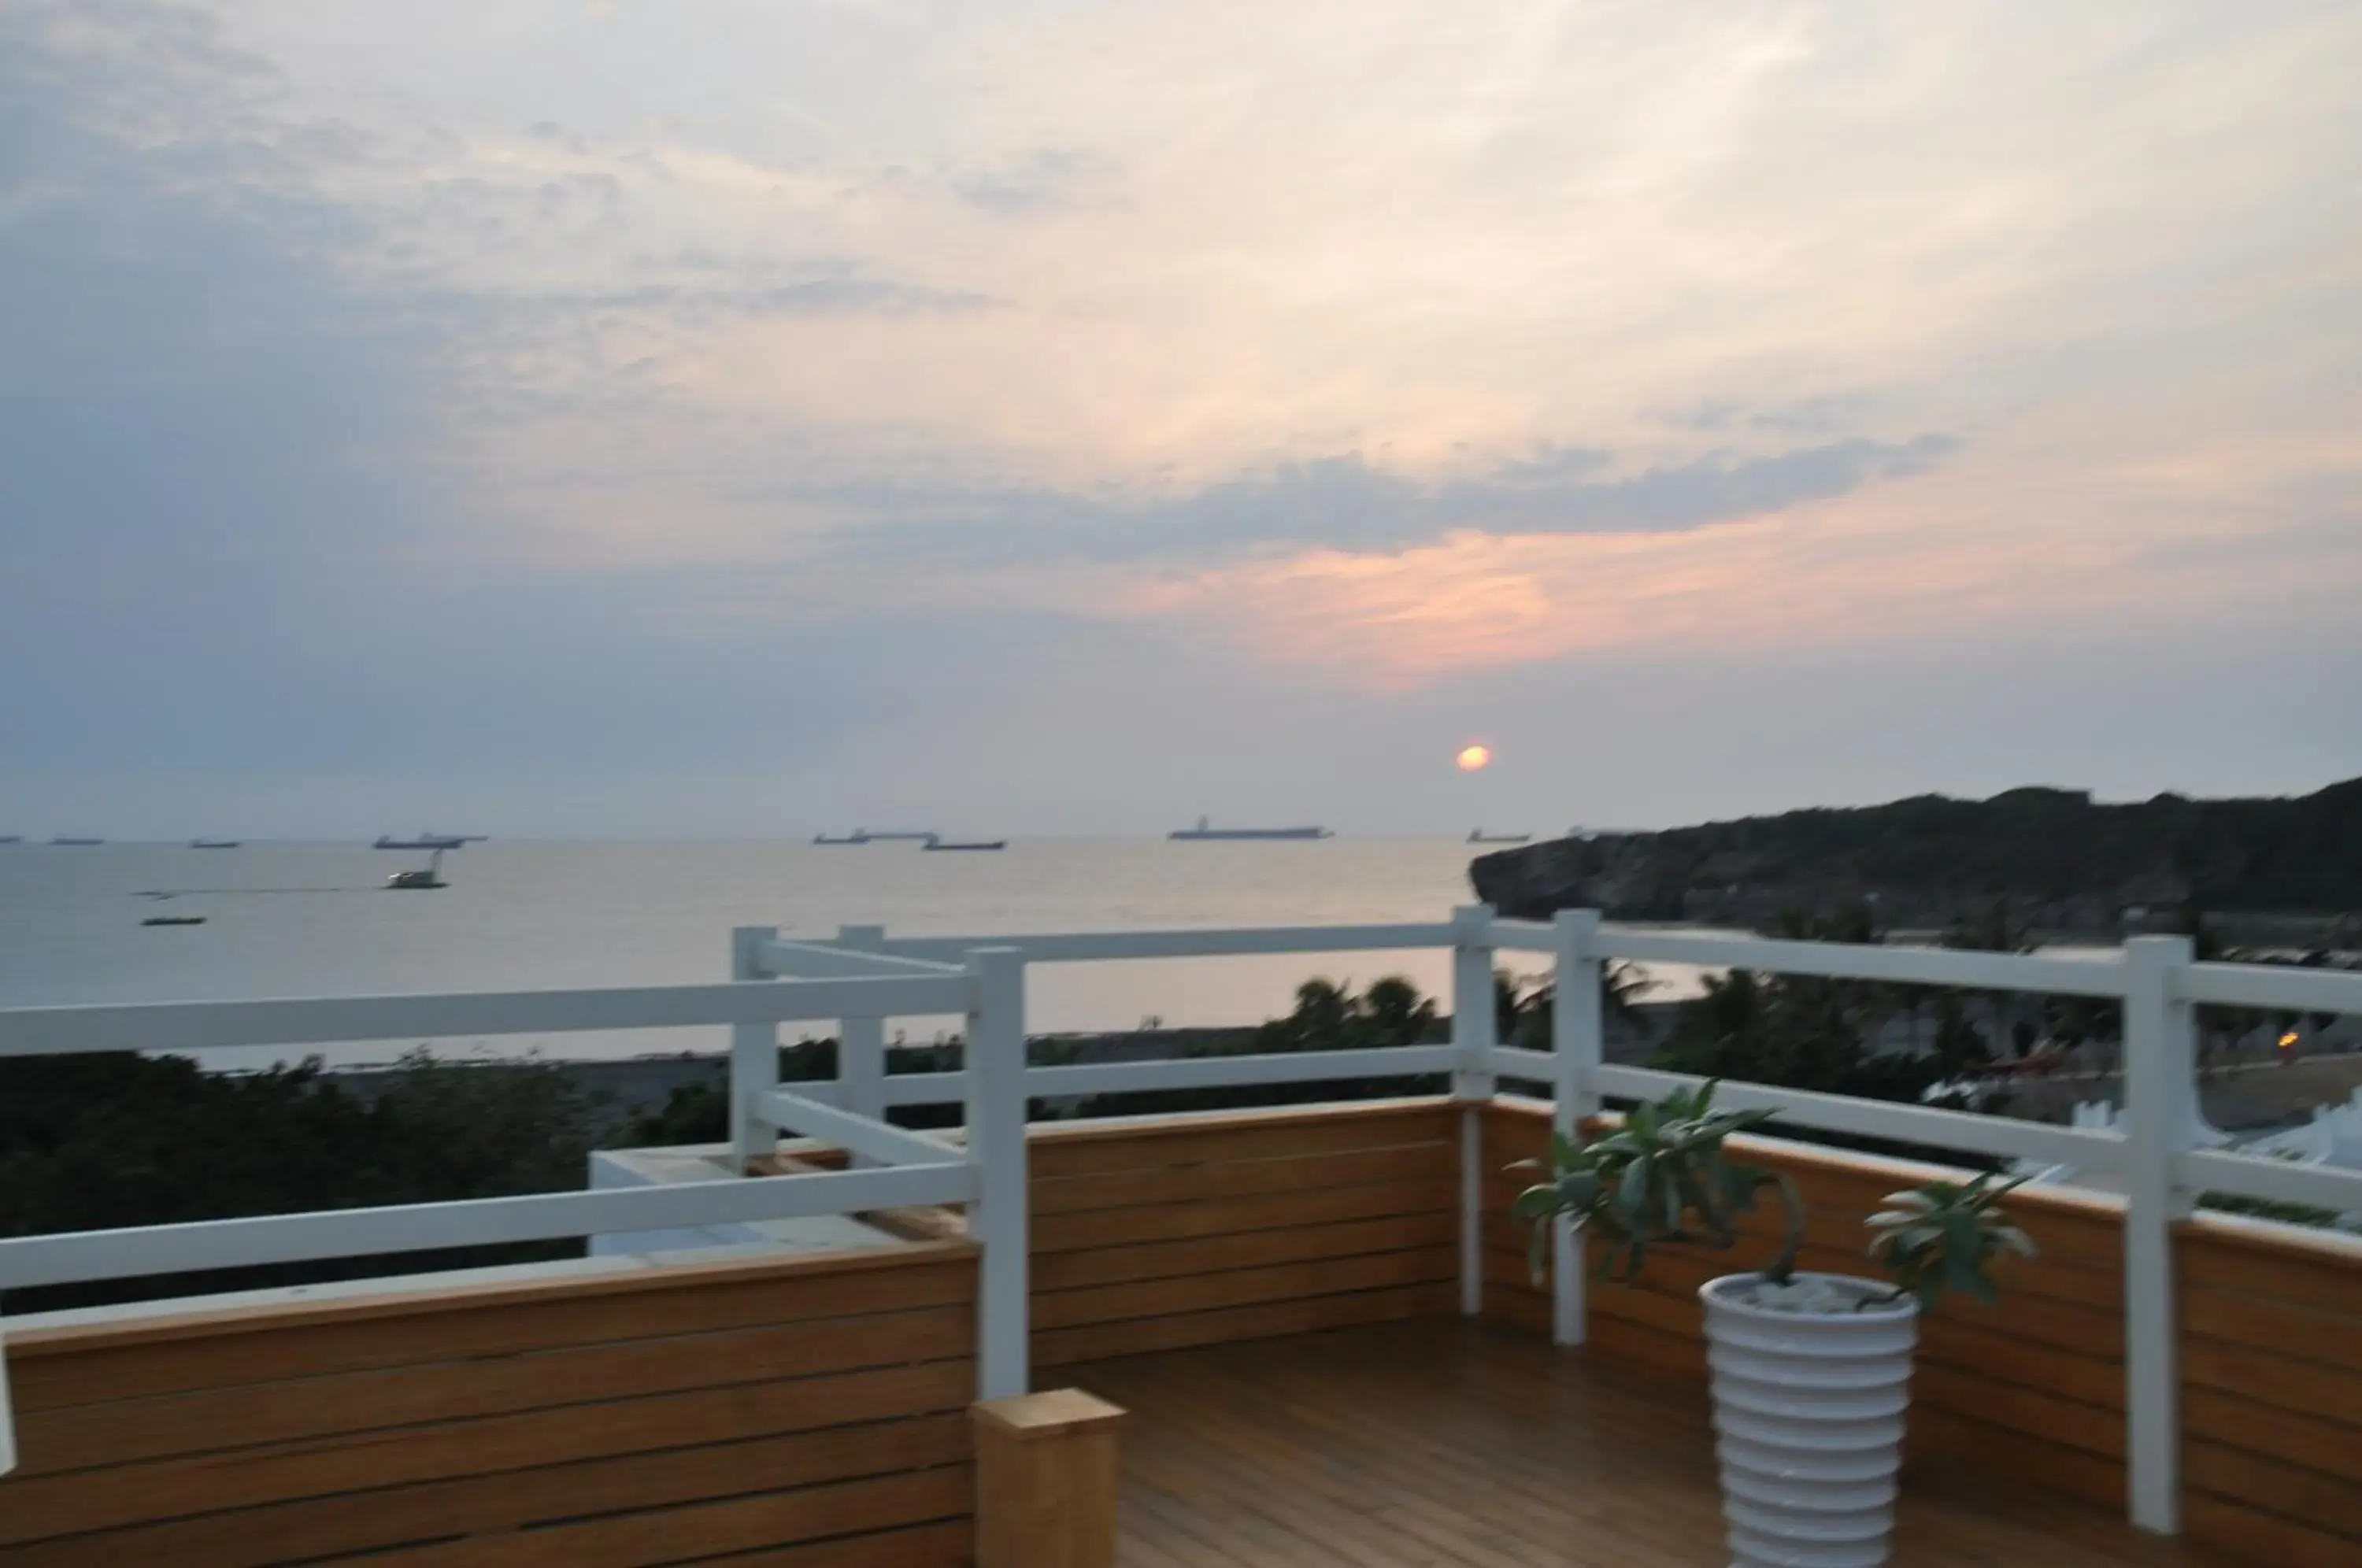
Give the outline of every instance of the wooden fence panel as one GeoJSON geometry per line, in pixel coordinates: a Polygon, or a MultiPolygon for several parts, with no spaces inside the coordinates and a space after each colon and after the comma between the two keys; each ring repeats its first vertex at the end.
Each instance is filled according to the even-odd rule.
{"type": "Polygon", "coordinates": [[[19,1471],[0,1482],[0,1563],[14,1568],[120,1562],[230,1568],[356,1561],[409,1565],[568,1563],[570,1568],[643,1568],[757,1551],[779,1562],[957,1563],[969,1550],[971,1439],[964,1412],[974,1395],[976,1252],[964,1242],[941,1242],[852,1253],[675,1267],[16,1331],[7,1345],[18,1394],[19,1471]]]}
{"type": "Polygon", "coordinates": [[[1455,1110],[1439,1100],[1418,1100],[1253,1111],[1187,1121],[1041,1127],[1032,1140],[1032,1330],[1036,1365],[1053,1367],[1130,1354],[1454,1310],[1459,1155],[1455,1110]]]}

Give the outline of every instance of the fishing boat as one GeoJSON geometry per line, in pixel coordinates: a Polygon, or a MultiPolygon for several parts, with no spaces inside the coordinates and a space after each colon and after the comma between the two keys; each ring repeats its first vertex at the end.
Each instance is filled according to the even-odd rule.
{"type": "Polygon", "coordinates": [[[398,872],[390,877],[384,886],[387,890],[421,890],[440,889],[449,885],[439,877],[439,868],[446,847],[434,848],[427,867],[398,872]]]}
{"type": "Polygon", "coordinates": [[[925,851],[963,852],[984,852],[1006,850],[1007,839],[958,841],[944,839],[931,834],[922,846],[925,851]]]}
{"type": "Polygon", "coordinates": [[[1272,828],[1213,828],[1206,816],[1200,816],[1193,828],[1174,831],[1168,834],[1168,840],[1185,842],[1226,841],[1303,841],[1322,840],[1334,836],[1330,830],[1317,826],[1304,826],[1272,828]]]}
{"type": "Polygon", "coordinates": [[[1521,845],[1530,842],[1533,835],[1529,834],[1488,834],[1481,828],[1473,829],[1465,842],[1472,844],[1509,845],[1521,845]]]}

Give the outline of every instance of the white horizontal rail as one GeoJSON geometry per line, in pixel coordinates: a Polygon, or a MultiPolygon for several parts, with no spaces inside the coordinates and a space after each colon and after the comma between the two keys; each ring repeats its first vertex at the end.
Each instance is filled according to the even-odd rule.
{"type": "Polygon", "coordinates": [[[2362,973],[2286,966],[2210,962],[2191,965],[2176,976],[2175,992],[2180,999],[2195,1002],[2311,1012],[2362,1013],[2362,973]]]}
{"type": "MultiPolygon", "coordinates": [[[[2092,1171],[2114,1171],[2123,1165],[2125,1139],[2118,1133],[2090,1129],[2065,1128],[1999,1117],[1723,1080],[1716,1089],[1715,1106],[1727,1110],[1777,1110],[1789,1123],[1828,1131],[2074,1166],[2092,1171]]],[[[1603,1066],[1593,1074],[1598,1091],[1606,1096],[1654,1100],[1677,1088],[1695,1088],[1705,1080],[1696,1076],[1646,1068],[1603,1066]]]]}
{"type": "Polygon", "coordinates": [[[955,1103],[964,1101],[967,1089],[967,1075],[963,1071],[888,1074],[881,1081],[880,1099],[884,1106],[955,1103]]]}
{"type": "Polygon", "coordinates": [[[854,949],[827,943],[810,943],[780,940],[757,944],[755,952],[756,962],[764,971],[776,977],[800,979],[960,975],[966,972],[961,965],[854,949]]]}
{"type": "Polygon", "coordinates": [[[2189,1191],[2229,1193],[2249,1198],[2312,1207],[2337,1212],[2362,1212],[2362,1170],[2303,1164],[2217,1151],[2180,1152],[2175,1160],[2176,1180],[2189,1191]]]}
{"type": "Polygon", "coordinates": [[[1551,923],[1496,917],[1491,923],[1490,930],[1494,945],[1499,950],[1554,955],[1557,950],[1554,926],[1551,923]]]}
{"type": "Polygon", "coordinates": [[[1454,1059],[1451,1047],[1436,1045],[1196,1058],[1033,1067],[1025,1074],[1026,1091],[1032,1097],[1269,1085],[1354,1078],[1420,1076],[1450,1072],[1454,1059]]]}
{"type": "Polygon", "coordinates": [[[1984,953],[1912,945],[1875,945],[1783,940],[1651,930],[1604,923],[1599,927],[1595,954],[1601,958],[1686,964],[1714,968],[1743,968],[1787,974],[1992,990],[2120,997],[2125,989],[2122,959],[1984,953]]]}
{"type": "MultiPolygon", "coordinates": [[[[1028,1098],[1326,1081],[1346,1078],[1427,1076],[1450,1072],[1453,1063],[1450,1046],[1434,1045],[1329,1052],[1313,1052],[1029,1067],[1025,1082],[1028,1098]]],[[[957,1102],[966,1095],[965,1072],[889,1074],[882,1081],[882,1100],[889,1106],[957,1102]]]]}
{"type": "Polygon", "coordinates": [[[1498,1075],[1511,1077],[1527,1082],[1553,1083],[1557,1070],[1557,1058],[1553,1053],[1519,1047],[1496,1046],[1488,1054],[1489,1069],[1498,1075]]]}
{"type": "Polygon", "coordinates": [[[814,1138],[890,1165],[924,1165],[965,1157],[958,1149],[933,1137],[893,1126],[783,1088],[758,1097],[757,1112],[770,1125],[802,1136],[814,1138]]]}
{"type": "Polygon", "coordinates": [[[39,1236],[0,1241],[0,1288],[613,1233],[764,1221],[967,1201],[975,1194],[976,1172],[965,1160],[934,1165],[609,1190],[513,1197],[39,1236]]]}
{"type": "Polygon", "coordinates": [[[884,952],[905,957],[946,961],[960,958],[969,950],[987,946],[1016,948],[1028,964],[1413,949],[1450,945],[1453,930],[1447,922],[1371,925],[1214,929],[1119,933],[1080,933],[1019,935],[894,938],[884,943],[884,952]]]}
{"type": "Polygon", "coordinates": [[[965,976],[743,982],[664,987],[50,1008],[0,1010],[0,1057],[115,1050],[187,1051],[229,1047],[772,1022],[862,1016],[928,1015],[963,1012],[973,993],[965,976]]]}

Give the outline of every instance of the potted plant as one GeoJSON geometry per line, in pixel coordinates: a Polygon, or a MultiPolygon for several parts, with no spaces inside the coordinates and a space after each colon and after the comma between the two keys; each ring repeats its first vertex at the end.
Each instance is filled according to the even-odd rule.
{"type": "Polygon", "coordinates": [[[1996,1207],[2019,1180],[1980,1176],[1964,1184],[1937,1182],[1889,1196],[1869,1220],[1871,1251],[1895,1283],[1796,1269],[1805,1222],[1801,1197],[1787,1176],[1726,1161],[1723,1141],[1772,1120],[1772,1110],[1714,1112],[1712,1082],[1632,1109],[1618,1129],[1582,1143],[1556,1137],[1549,1162],[1523,1162],[1547,1176],[1519,1195],[1515,1211],[1532,1224],[1532,1262],[1539,1277],[1552,1220],[1562,1216],[1606,1236],[1602,1276],[1632,1281],[1653,1246],[1682,1242],[1727,1250],[1765,1187],[1777,1192],[1784,1220],[1783,1244],[1761,1271],[1719,1276],[1702,1286],[1726,1518],[1735,1568],[1879,1568],[1887,1556],[1917,1318],[1949,1288],[1992,1299],[1992,1263],[2005,1252],[2032,1255],[2033,1244],[1996,1207]]]}

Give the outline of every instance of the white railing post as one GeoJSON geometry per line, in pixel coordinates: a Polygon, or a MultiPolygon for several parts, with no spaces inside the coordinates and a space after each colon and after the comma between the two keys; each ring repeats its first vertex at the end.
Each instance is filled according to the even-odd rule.
{"type": "Polygon", "coordinates": [[[2125,1171],[2127,1199],[2125,1236],[2126,1424],[2128,1451],[2128,1516],[2136,1528],[2169,1536],[2180,1532],[2180,1430],[2173,1225],[2188,1212],[2189,1198],[2175,1182],[2175,1156],[2191,1146],[2196,1113],[2194,1028],[2191,1004],[2178,999],[2177,976],[2193,961],[2192,943],[2183,936],[2143,936],[2126,942],[2124,1030],[2125,1171]]]}
{"type": "MultiPolygon", "coordinates": [[[[729,1077],[730,1095],[729,1164],[734,1174],[745,1176],[752,1160],[775,1152],[776,1132],[759,1113],[763,1097],[778,1087],[778,1032],[777,1023],[733,1024],[729,1077]]],[[[731,975],[733,981],[754,981],[770,978],[759,957],[761,944],[778,939],[777,927],[745,926],[733,929],[731,975]]]]}
{"type": "MultiPolygon", "coordinates": [[[[840,1019],[836,1071],[842,1109],[876,1120],[884,1120],[884,1019],[873,1016],[840,1019]]],[[[840,925],[836,942],[839,946],[860,952],[883,952],[885,929],[877,925],[840,925]]],[[[851,1162],[855,1166],[876,1164],[856,1154],[851,1162]]]]}
{"type": "Polygon", "coordinates": [[[1496,1084],[1488,1055],[1496,1042],[1491,906],[1480,904],[1457,907],[1453,913],[1451,1044],[1456,1055],[1451,1093],[1462,1106],[1460,1134],[1462,1177],[1460,1241],[1461,1307],[1463,1316],[1480,1316],[1483,1305],[1483,1220],[1484,1191],[1483,1106],[1492,1099],[1496,1084]]]}
{"type": "Polygon", "coordinates": [[[968,962],[976,994],[967,1021],[965,1054],[967,1157],[977,1172],[977,1198],[969,1209],[971,1235],[982,1247],[978,1310],[978,1398],[984,1401],[1029,1392],[1029,1261],[1026,1055],[1023,959],[1020,949],[987,948],[970,952],[968,962]]]}
{"type": "Polygon", "coordinates": [[[6,1371],[6,1351],[5,1340],[5,1322],[0,1322],[0,1475],[7,1474],[17,1467],[17,1458],[13,1422],[13,1405],[6,1371]]]}
{"type": "MultiPolygon", "coordinates": [[[[1603,1060],[1603,966],[1594,946],[1602,916],[1595,910],[1564,910],[1553,921],[1556,950],[1552,996],[1553,1104],[1551,1125],[1555,1135],[1575,1140],[1582,1123],[1600,1110],[1595,1075],[1603,1060]]],[[[1586,1339],[1585,1296],[1586,1271],[1580,1237],[1571,1218],[1562,1215],[1555,1221],[1552,1239],[1552,1332],[1558,1345],[1578,1345],[1586,1339]]]]}

